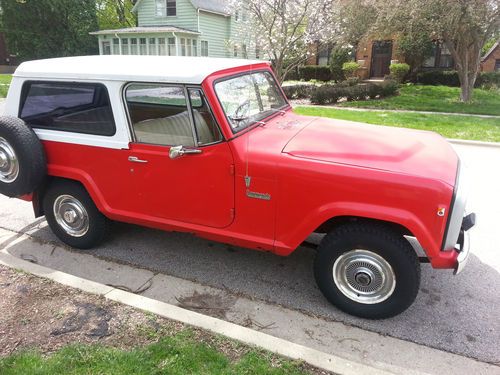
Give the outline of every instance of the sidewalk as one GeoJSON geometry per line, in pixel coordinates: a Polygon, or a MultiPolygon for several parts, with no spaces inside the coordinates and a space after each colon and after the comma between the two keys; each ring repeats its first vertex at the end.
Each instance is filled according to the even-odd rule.
{"type": "Polygon", "coordinates": [[[494,115],[490,115],[474,114],[466,113],[444,112],[423,111],[411,110],[399,110],[395,109],[375,108],[368,108],[346,107],[334,105],[324,105],[304,104],[296,103],[292,100],[293,107],[300,106],[304,107],[321,108],[326,108],[333,109],[354,111],[367,112],[378,112],[382,111],[385,112],[408,113],[426,114],[435,115],[458,116],[470,117],[485,118],[496,118],[500,119],[500,116],[494,115]]]}
{"type": "Polygon", "coordinates": [[[457,374],[479,373],[484,374],[494,374],[499,372],[499,367],[449,353],[370,332],[336,322],[321,319],[275,305],[234,295],[223,290],[205,286],[174,277],[101,260],[84,253],[71,251],[51,243],[40,243],[25,235],[0,229],[0,263],[27,271],[85,291],[101,295],[108,299],[115,301],[210,331],[296,359],[301,359],[317,367],[343,374],[366,372],[371,374],[378,373],[414,374],[422,373],[439,374],[452,370],[457,374]],[[135,291],[135,295],[124,290],[135,291]],[[199,311],[211,316],[203,315],[199,311]]]}

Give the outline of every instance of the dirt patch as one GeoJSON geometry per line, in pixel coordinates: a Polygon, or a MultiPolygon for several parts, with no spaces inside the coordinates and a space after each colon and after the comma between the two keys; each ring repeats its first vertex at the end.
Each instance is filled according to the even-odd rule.
{"type": "MultiPolygon", "coordinates": [[[[0,266],[0,358],[21,350],[34,349],[46,354],[50,354],[69,344],[81,343],[86,344],[97,343],[121,349],[129,349],[155,342],[164,337],[176,334],[187,328],[184,324],[179,323],[114,302],[61,285],[48,280],[0,266]]],[[[231,361],[237,361],[252,348],[245,345],[199,329],[190,328],[197,340],[214,348],[228,357],[231,361]]],[[[220,296],[205,294],[199,294],[179,299],[180,304],[190,305],[193,310],[214,315],[214,308],[218,303],[221,308],[216,314],[225,313],[229,305],[235,302],[220,296]]],[[[328,374],[328,372],[303,364],[300,368],[311,374],[328,374]]],[[[279,356],[271,355],[270,361],[279,361],[279,356]]]]}
{"type": "Polygon", "coordinates": [[[6,356],[17,350],[35,348],[45,353],[50,353],[70,343],[92,343],[97,342],[125,349],[154,341],[155,335],[173,335],[185,327],[181,324],[144,313],[97,296],[84,293],[55,283],[51,281],[11,270],[0,265],[0,356],[6,356]]]}

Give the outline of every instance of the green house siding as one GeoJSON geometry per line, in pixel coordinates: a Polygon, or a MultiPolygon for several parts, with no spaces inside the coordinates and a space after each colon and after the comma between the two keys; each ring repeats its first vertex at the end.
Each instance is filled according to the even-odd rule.
{"type": "Polygon", "coordinates": [[[209,47],[209,56],[214,57],[230,57],[228,43],[230,39],[229,30],[230,24],[229,17],[225,17],[221,15],[200,11],[199,17],[200,23],[200,28],[199,32],[201,32],[200,40],[208,41],[209,47]]]}
{"type": "Polygon", "coordinates": [[[143,0],[137,10],[138,22],[138,26],[166,26],[166,25],[184,28],[195,31],[198,29],[197,11],[189,0],[177,0],[177,15],[173,17],[160,17],[156,16],[156,12],[155,0],[143,0]]]}
{"type": "Polygon", "coordinates": [[[187,0],[176,0],[176,16],[156,16],[156,0],[139,0],[134,9],[138,17],[138,26],[134,28],[128,28],[113,30],[107,30],[91,33],[98,36],[100,54],[136,54],[192,56],[201,56],[206,55],[206,47],[208,42],[208,56],[225,58],[229,57],[248,58],[255,58],[255,43],[252,43],[241,29],[241,23],[235,21],[233,16],[221,14],[226,11],[215,7],[209,2],[204,3],[187,0]],[[243,53],[243,46],[246,46],[247,54],[243,53]],[[207,6],[209,10],[203,9],[203,4],[207,6]],[[213,9],[219,9],[220,13],[214,11],[213,9]],[[168,41],[175,41],[175,45],[171,43],[168,41]],[[197,9],[194,5],[202,7],[197,9]],[[235,46],[237,55],[235,57],[235,46]]]}

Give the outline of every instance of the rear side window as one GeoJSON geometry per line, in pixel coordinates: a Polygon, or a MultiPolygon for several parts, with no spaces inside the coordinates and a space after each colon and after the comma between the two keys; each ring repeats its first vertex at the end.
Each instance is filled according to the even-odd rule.
{"type": "Polygon", "coordinates": [[[19,117],[34,128],[56,130],[96,135],[111,136],[115,134],[116,129],[108,93],[104,85],[95,83],[53,82],[26,82],[23,87],[21,108],[19,117]]]}

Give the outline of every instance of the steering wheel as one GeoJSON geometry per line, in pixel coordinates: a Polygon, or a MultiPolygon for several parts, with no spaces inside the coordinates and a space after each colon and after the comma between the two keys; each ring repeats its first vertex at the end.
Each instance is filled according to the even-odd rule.
{"type": "Polygon", "coordinates": [[[235,111],[232,117],[235,120],[242,120],[246,118],[247,116],[245,115],[249,112],[250,108],[250,101],[251,100],[247,99],[239,105],[235,111]]]}

